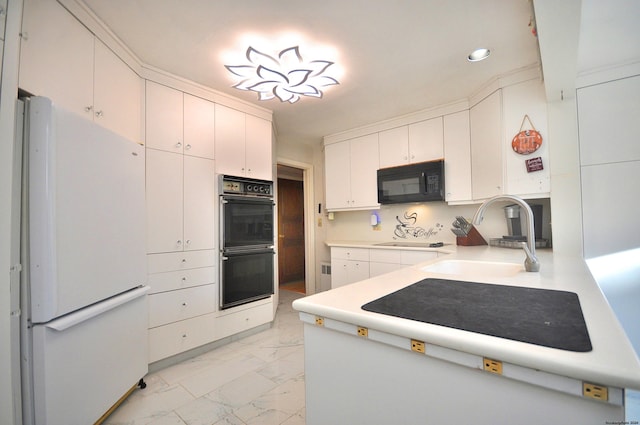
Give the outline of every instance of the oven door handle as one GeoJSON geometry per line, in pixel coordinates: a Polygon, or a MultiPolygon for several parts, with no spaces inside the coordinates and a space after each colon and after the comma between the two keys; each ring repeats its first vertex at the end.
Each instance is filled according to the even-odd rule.
{"type": "Polygon", "coordinates": [[[223,262],[229,259],[229,257],[238,257],[247,255],[266,254],[275,254],[275,246],[268,246],[264,247],[250,249],[238,249],[226,251],[221,252],[221,256],[220,257],[223,262]]]}

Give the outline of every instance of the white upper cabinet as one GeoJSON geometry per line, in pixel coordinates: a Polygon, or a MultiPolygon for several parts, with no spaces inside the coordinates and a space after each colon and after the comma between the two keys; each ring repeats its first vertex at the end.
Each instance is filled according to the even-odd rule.
{"type": "Polygon", "coordinates": [[[215,232],[214,215],[215,196],[214,194],[215,180],[213,160],[152,149],[146,149],[147,249],[148,253],[153,253],[213,249],[215,232]]]}
{"type": "Polygon", "coordinates": [[[503,157],[502,153],[503,145],[501,90],[497,90],[474,106],[470,110],[471,151],[472,181],[472,191],[473,199],[479,200],[495,196],[503,193],[503,157]]]}
{"type": "Polygon", "coordinates": [[[19,87],[32,94],[51,98],[55,104],[92,120],[109,129],[134,141],[142,141],[141,107],[142,79],[132,70],[58,3],[53,1],[27,0],[24,5],[19,82],[19,87]]]}
{"type": "Polygon", "coordinates": [[[215,107],[214,103],[148,80],[146,86],[146,143],[148,147],[161,150],[212,159],[214,158],[215,122],[215,107]]]}
{"type": "Polygon", "coordinates": [[[142,141],[142,79],[135,73],[96,37],[95,42],[94,96],[94,120],[105,127],[134,141],[142,141]]]}
{"type": "Polygon", "coordinates": [[[213,159],[214,157],[215,133],[215,104],[204,99],[184,93],[183,97],[184,115],[183,125],[184,145],[184,154],[187,155],[213,159]]]}
{"type": "Polygon", "coordinates": [[[183,155],[151,149],[146,149],[146,194],[147,216],[147,252],[152,253],[179,251],[183,251],[183,155]]]}
{"type": "Polygon", "coordinates": [[[327,145],[325,147],[325,181],[326,191],[325,196],[326,206],[327,210],[345,208],[349,208],[351,200],[351,173],[350,142],[346,141],[327,145]]]}
{"type": "Polygon", "coordinates": [[[216,119],[215,130],[216,169],[217,173],[238,176],[243,176],[271,181],[273,176],[271,126],[269,121],[217,104],[215,108],[216,119]]]}
{"type": "Polygon", "coordinates": [[[445,199],[448,202],[458,202],[469,201],[472,199],[471,182],[471,156],[469,111],[465,110],[460,112],[443,116],[444,127],[445,189],[446,194],[445,199]]]}
{"type": "Polygon", "coordinates": [[[443,121],[442,116],[408,125],[409,141],[410,163],[422,162],[427,161],[442,159],[444,155],[443,150],[443,121]]]}
{"type": "Polygon", "coordinates": [[[152,148],[177,153],[183,153],[183,93],[177,90],[147,80],[146,85],[146,146],[152,148]]]}
{"type": "Polygon", "coordinates": [[[408,164],[410,160],[409,155],[409,139],[408,126],[404,126],[382,131],[378,133],[379,139],[379,162],[380,168],[394,167],[400,165],[408,164]]]}
{"type": "Polygon", "coordinates": [[[583,88],[577,91],[578,114],[580,137],[580,160],[582,166],[640,160],[640,144],[638,140],[637,130],[632,123],[637,123],[640,113],[640,76],[634,76],[583,88]]]}
{"type": "Polygon", "coordinates": [[[261,118],[246,114],[245,119],[246,128],[245,163],[247,176],[265,180],[271,180],[273,175],[272,153],[271,130],[271,122],[261,118]]]}
{"type": "Polygon", "coordinates": [[[64,108],[92,119],[93,96],[94,36],[56,1],[24,0],[20,62],[19,86],[30,93],[51,98],[53,102],[64,108]]]}
{"type": "Polygon", "coordinates": [[[380,168],[384,168],[439,159],[443,158],[443,124],[442,117],[427,120],[379,132],[379,164],[380,168]]]}
{"type": "Polygon", "coordinates": [[[325,146],[325,172],[326,194],[326,208],[329,210],[378,208],[377,195],[377,171],[379,167],[378,146],[378,134],[376,133],[325,146]]]}

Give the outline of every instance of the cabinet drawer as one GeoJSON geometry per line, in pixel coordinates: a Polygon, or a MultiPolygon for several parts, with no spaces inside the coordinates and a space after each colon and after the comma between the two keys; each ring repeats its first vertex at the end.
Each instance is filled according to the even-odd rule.
{"type": "Polygon", "coordinates": [[[196,251],[174,252],[167,253],[151,254],[147,255],[148,267],[149,274],[164,272],[187,269],[205,267],[215,266],[217,258],[214,250],[200,250],[196,251]]]}
{"type": "Polygon", "coordinates": [[[273,300],[264,304],[242,310],[221,316],[216,319],[216,339],[220,339],[270,322],[273,320],[273,300]]]}
{"type": "Polygon", "coordinates": [[[365,248],[358,248],[336,247],[332,247],[331,250],[331,258],[350,260],[369,261],[369,249],[365,248]]]}
{"type": "Polygon", "coordinates": [[[152,294],[203,285],[215,283],[216,281],[215,267],[202,267],[204,268],[189,269],[150,274],[148,277],[148,284],[151,288],[150,294],[152,294]]]}
{"type": "Polygon", "coordinates": [[[389,263],[394,263],[401,264],[402,262],[401,257],[401,250],[373,249],[370,249],[370,262],[389,263]]]}
{"type": "Polygon", "coordinates": [[[208,314],[158,327],[149,330],[149,363],[151,363],[200,346],[215,340],[216,313],[208,314]]]}
{"type": "Polygon", "coordinates": [[[402,259],[401,263],[405,265],[411,265],[437,258],[438,254],[436,251],[401,251],[401,259],[402,259]]]}
{"type": "Polygon", "coordinates": [[[207,285],[197,287],[178,290],[149,295],[149,327],[151,328],[209,313],[214,312],[216,308],[216,291],[217,285],[207,285]]]}

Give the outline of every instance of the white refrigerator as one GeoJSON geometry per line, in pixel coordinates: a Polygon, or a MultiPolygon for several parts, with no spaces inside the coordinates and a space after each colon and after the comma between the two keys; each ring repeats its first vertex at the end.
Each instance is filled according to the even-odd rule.
{"type": "Polygon", "coordinates": [[[80,425],[93,424],[148,373],[147,304],[145,237],[144,147],[117,135],[80,116],[58,108],[47,98],[35,97],[25,102],[23,134],[22,229],[21,340],[23,423],[36,425],[51,424],[80,425]]]}

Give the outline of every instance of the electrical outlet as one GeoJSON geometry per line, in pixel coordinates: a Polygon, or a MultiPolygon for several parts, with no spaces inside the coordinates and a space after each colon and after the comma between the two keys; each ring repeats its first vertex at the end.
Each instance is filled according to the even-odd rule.
{"type": "Polygon", "coordinates": [[[322,317],[316,316],[315,321],[316,325],[319,326],[324,326],[324,319],[322,317]]]}
{"type": "Polygon", "coordinates": [[[588,383],[583,381],[583,396],[595,399],[604,401],[608,401],[608,387],[595,384],[588,383]]]}
{"type": "Polygon", "coordinates": [[[358,326],[357,331],[358,336],[365,337],[365,338],[368,337],[368,329],[364,327],[359,327],[358,326]]]}
{"type": "Polygon", "coordinates": [[[415,352],[421,353],[425,353],[425,344],[424,342],[412,339],[411,342],[411,350],[415,352]]]}
{"type": "Polygon", "coordinates": [[[486,358],[483,358],[483,363],[484,369],[485,371],[497,374],[502,375],[503,371],[503,366],[501,361],[494,360],[486,358]]]}
{"type": "Polygon", "coordinates": [[[318,227],[322,227],[323,223],[322,218],[318,218],[317,221],[317,225],[318,227]]]}

